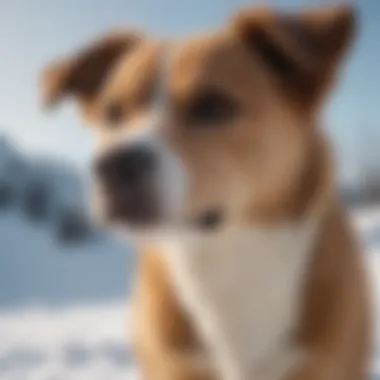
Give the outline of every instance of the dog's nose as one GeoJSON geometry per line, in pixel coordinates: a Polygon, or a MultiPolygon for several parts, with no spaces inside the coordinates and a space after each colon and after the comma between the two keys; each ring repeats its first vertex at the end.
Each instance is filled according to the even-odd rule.
{"type": "Polygon", "coordinates": [[[149,177],[153,172],[156,165],[156,158],[154,153],[148,146],[137,146],[124,147],[106,155],[95,163],[95,171],[99,178],[107,185],[111,185],[124,184],[130,186],[136,185],[144,179],[149,177]]]}

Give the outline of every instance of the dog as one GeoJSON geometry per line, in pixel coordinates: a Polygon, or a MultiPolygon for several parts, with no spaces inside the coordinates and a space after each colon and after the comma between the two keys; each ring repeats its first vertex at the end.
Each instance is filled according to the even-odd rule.
{"type": "Polygon", "coordinates": [[[139,251],[137,274],[132,299],[133,348],[144,380],[360,380],[366,379],[370,355],[371,317],[366,273],[361,252],[334,184],[334,162],[329,144],[321,128],[321,113],[355,35],[356,11],[350,4],[309,8],[288,14],[269,7],[243,9],[235,14],[218,30],[197,35],[180,41],[158,40],[133,30],[114,30],[71,55],[52,61],[41,73],[43,104],[50,109],[66,98],[75,98],[83,121],[90,126],[94,140],[93,179],[93,202],[95,219],[111,228],[134,237],[139,251]]]}

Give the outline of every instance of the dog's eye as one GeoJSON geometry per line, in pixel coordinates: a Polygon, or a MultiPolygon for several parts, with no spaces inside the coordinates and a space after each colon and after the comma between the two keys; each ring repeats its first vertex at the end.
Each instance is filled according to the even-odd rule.
{"type": "Polygon", "coordinates": [[[112,103],[107,104],[104,110],[104,118],[106,122],[113,126],[117,126],[122,120],[124,115],[124,111],[122,106],[121,104],[116,102],[112,102],[112,103]]]}
{"type": "Polygon", "coordinates": [[[187,122],[192,125],[205,126],[217,126],[222,125],[233,120],[237,113],[237,104],[232,98],[222,93],[215,91],[205,91],[194,98],[188,108],[187,107],[186,116],[187,122]]]}

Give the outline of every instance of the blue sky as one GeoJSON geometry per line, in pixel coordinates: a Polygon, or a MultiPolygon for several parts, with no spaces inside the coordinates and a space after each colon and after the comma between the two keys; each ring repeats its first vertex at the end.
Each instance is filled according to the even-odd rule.
{"type": "MultiPolygon", "coordinates": [[[[53,154],[81,164],[87,159],[91,150],[90,133],[82,127],[72,105],[63,106],[55,115],[43,115],[39,109],[36,81],[38,70],[50,59],[74,49],[108,28],[121,25],[141,27],[154,35],[182,36],[197,30],[208,29],[220,25],[231,11],[244,5],[255,3],[248,0],[64,0],[1,0],[0,5],[0,133],[7,132],[24,149],[42,154],[53,154]]],[[[380,136],[380,0],[357,0],[361,16],[361,28],[355,49],[349,60],[340,84],[328,106],[325,118],[328,128],[338,146],[344,154],[345,161],[351,163],[358,159],[355,155],[363,143],[363,134],[372,140],[367,149],[376,149],[376,137],[380,136]]],[[[270,2],[283,6],[295,6],[328,2],[324,0],[273,0],[270,2]]]]}

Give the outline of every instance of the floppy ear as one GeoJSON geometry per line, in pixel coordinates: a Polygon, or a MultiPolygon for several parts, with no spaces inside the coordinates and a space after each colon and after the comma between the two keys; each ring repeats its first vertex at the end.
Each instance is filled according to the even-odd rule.
{"type": "Polygon", "coordinates": [[[233,19],[232,25],[248,47],[258,55],[261,60],[265,63],[277,78],[285,93],[302,106],[315,105],[323,96],[334,78],[339,62],[348,48],[354,34],[355,14],[354,9],[347,5],[336,5],[309,9],[297,14],[280,14],[266,9],[246,11],[239,14],[233,19]]]}
{"type": "Polygon", "coordinates": [[[54,106],[63,98],[67,96],[73,96],[82,101],[91,101],[96,95],[103,83],[108,73],[122,55],[134,49],[142,40],[142,36],[136,33],[123,31],[109,33],[78,52],[78,53],[70,57],[53,62],[43,70],[40,78],[42,90],[42,100],[44,105],[48,107],[54,106]]]}

